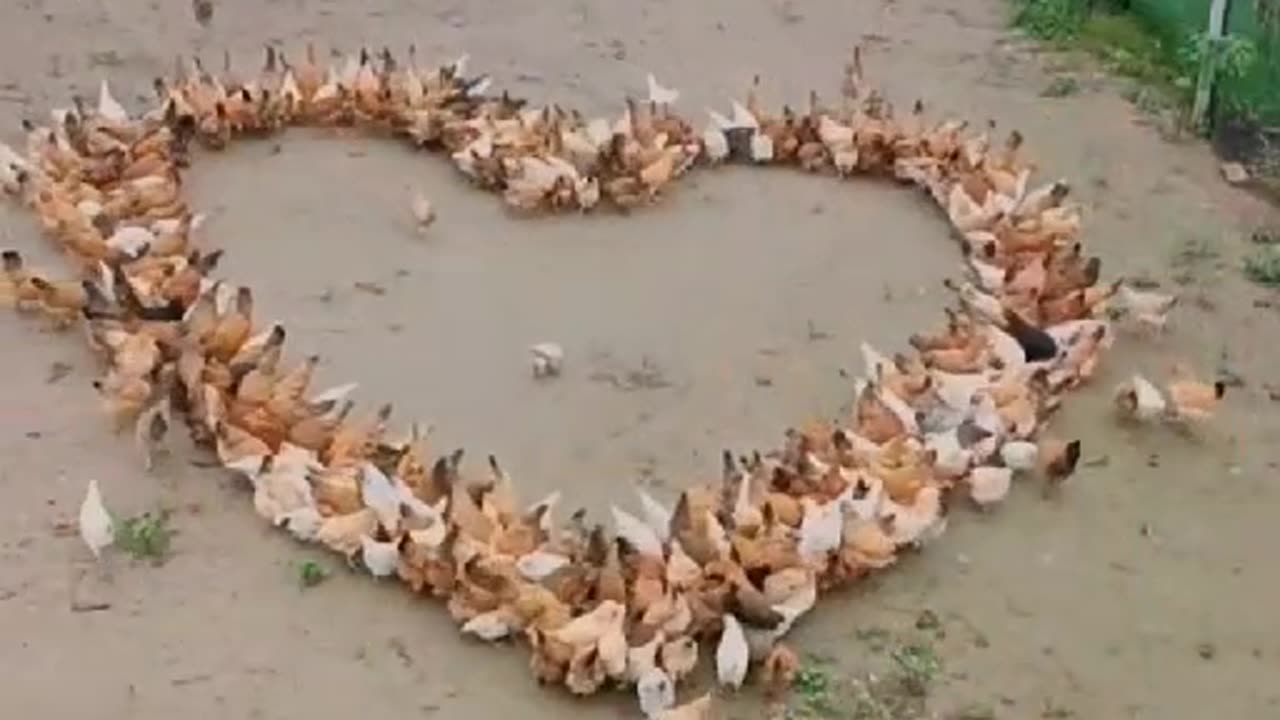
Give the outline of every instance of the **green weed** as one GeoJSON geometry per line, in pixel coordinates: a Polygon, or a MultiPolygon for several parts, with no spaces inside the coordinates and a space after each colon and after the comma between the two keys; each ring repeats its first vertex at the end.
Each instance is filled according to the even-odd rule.
{"type": "MultiPolygon", "coordinates": [[[[941,671],[941,663],[931,645],[924,644],[893,644],[888,653],[891,665],[887,673],[869,674],[861,678],[839,677],[834,674],[834,668],[824,659],[811,656],[797,673],[793,685],[793,698],[786,717],[795,720],[911,720],[922,717],[930,687],[941,671]]],[[[872,628],[862,640],[891,641],[888,632],[872,628]]]]}
{"type": "MultiPolygon", "coordinates": [[[[1169,110],[1183,116],[1193,97],[1195,81],[1204,52],[1209,51],[1210,45],[1195,36],[1188,36],[1183,43],[1169,42],[1135,15],[1103,3],[1090,3],[1083,0],[1013,0],[1015,7],[1014,23],[1036,37],[1064,50],[1078,50],[1093,55],[1111,73],[1135,80],[1139,86],[1126,94],[1145,114],[1161,114],[1169,110]]],[[[1233,68],[1246,67],[1249,60],[1247,47],[1231,45],[1233,68]]],[[[1049,91],[1067,91],[1069,86],[1054,84],[1041,94],[1048,97],[1061,97],[1049,91]]]]}
{"type": "Polygon", "coordinates": [[[891,656],[899,671],[899,679],[904,690],[915,697],[924,697],[928,692],[929,687],[934,679],[941,672],[941,663],[932,647],[928,645],[907,645],[892,651],[891,656]]]}
{"type": "Polygon", "coordinates": [[[1203,32],[1190,35],[1179,52],[1184,65],[1189,68],[1198,68],[1208,53],[1217,53],[1217,72],[1220,78],[1231,80],[1238,79],[1248,74],[1258,59],[1258,47],[1252,40],[1236,35],[1229,34],[1215,41],[1203,32]]]}
{"type": "Polygon", "coordinates": [[[1077,94],[1080,90],[1080,86],[1078,81],[1074,76],[1056,76],[1040,93],[1042,97],[1051,98],[1061,98],[1071,96],[1077,94]]]}
{"type": "Polygon", "coordinates": [[[154,513],[147,512],[137,516],[116,521],[114,543],[118,547],[135,558],[149,560],[157,564],[164,563],[169,553],[173,532],[168,523],[170,514],[166,511],[154,513]]]}
{"type": "Polygon", "coordinates": [[[797,672],[793,685],[793,689],[800,706],[792,709],[791,716],[797,718],[841,718],[843,714],[838,707],[837,696],[837,682],[832,676],[829,668],[824,661],[810,656],[805,665],[797,672]]]}
{"type": "Polygon", "coordinates": [[[1280,249],[1273,245],[1263,245],[1246,257],[1244,263],[1244,272],[1246,277],[1256,284],[1271,288],[1280,287],[1280,249]]]}
{"type": "Polygon", "coordinates": [[[1087,17],[1087,7],[1079,0],[1015,0],[1013,20],[1014,24],[1041,39],[1053,41],[1066,41],[1076,38],[1087,17]]]}
{"type": "Polygon", "coordinates": [[[304,588],[311,588],[318,585],[328,578],[328,573],[319,563],[309,560],[304,562],[299,566],[298,571],[300,585],[304,588]]]}

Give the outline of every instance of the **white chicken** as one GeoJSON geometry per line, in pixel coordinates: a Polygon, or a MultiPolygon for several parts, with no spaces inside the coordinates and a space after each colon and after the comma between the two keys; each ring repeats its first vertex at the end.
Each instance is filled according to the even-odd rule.
{"type": "Polygon", "coordinates": [[[842,498],[851,494],[848,489],[844,497],[821,504],[808,497],[801,498],[801,502],[804,510],[799,532],[799,553],[808,563],[825,564],[827,554],[839,547],[841,543],[843,522],[842,510],[843,504],[842,498]]]}
{"type": "Polygon", "coordinates": [[[415,188],[412,193],[410,209],[416,224],[417,229],[419,233],[424,233],[429,226],[434,222],[436,215],[433,205],[420,188],[415,188]]]}
{"type": "Polygon", "coordinates": [[[1027,472],[1035,468],[1038,457],[1038,447],[1034,442],[1015,440],[1011,440],[1003,444],[1000,449],[1000,455],[1004,465],[1016,473],[1027,472]]]}
{"type": "Polygon", "coordinates": [[[703,131],[701,138],[702,153],[708,161],[714,164],[722,162],[728,157],[730,150],[727,137],[723,129],[713,124],[706,127],[703,131]]]}
{"type": "Polygon", "coordinates": [[[1176,305],[1178,300],[1177,296],[1138,290],[1122,282],[1117,289],[1117,306],[1122,308],[1128,313],[1143,327],[1157,333],[1162,332],[1166,327],[1169,313],[1176,305]]]}
{"type": "Polygon", "coordinates": [[[643,673],[637,681],[636,692],[642,712],[648,720],[656,720],[675,704],[675,691],[674,684],[667,673],[656,667],[652,667],[643,673]]]}
{"type": "Polygon", "coordinates": [[[824,114],[819,120],[818,134],[821,142],[833,153],[837,151],[847,149],[853,146],[855,136],[853,128],[834,121],[824,114]]]}
{"type": "Polygon", "coordinates": [[[996,297],[980,290],[968,282],[958,284],[948,278],[944,284],[949,289],[956,293],[964,306],[970,310],[980,315],[990,323],[1004,323],[1004,307],[1001,301],[996,297]]]}
{"type": "Polygon", "coordinates": [[[560,374],[564,359],[564,350],[559,344],[551,342],[543,342],[534,345],[529,348],[532,358],[533,373],[535,378],[555,377],[560,374]]]}
{"type": "Polygon", "coordinates": [[[1135,374],[1131,379],[1119,385],[1115,390],[1114,399],[1118,410],[1122,417],[1143,422],[1150,422],[1163,416],[1167,409],[1167,402],[1161,392],[1155,385],[1140,374],[1135,374]]]}
{"type": "Polygon", "coordinates": [[[643,555],[660,560],[664,558],[664,553],[662,540],[649,525],[629,513],[615,506],[611,508],[615,525],[615,529],[618,537],[624,540],[643,555]]]}
{"type": "Polygon", "coordinates": [[[124,226],[116,230],[106,242],[108,247],[130,257],[137,257],[156,242],[156,236],[148,229],[136,226],[124,226]]]}
{"type": "Polygon", "coordinates": [[[367,535],[361,535],[361,550],[363,563],[373,577],[378,578],[387,577],[395,573],[398,564],[399,554],[396,540],[383,542],[375,540],[367,535]]]}
{"type": "Polygon", "coordinates": [[[102,79],[100,86],[98,112],[99,117],[114,126],[120,127],[128,124],[130,120],[128,113],[112,94],[107,79],[102,79]]]}
{"type": "Polygon", "coordinates": [[[641,488],[635,488],[641,504],[645,522],[650,527],[661,542],[665,543],[669,539],[672,512],[661,504],[641,488]]]}
{"type": "Polygon", "coordinates": [[[539,582],[553,574],[570,563],[570,559],[566,556],[544,550],[536,550],[520,557],[516,562],[517,569],[525,579],[535,582],[539,582]]]}
{"type": "Polygon", "coordinates": [[[96,559],[100,558],[102,551],[114,542],[114,522],[105,507],[97,480],[92,478],[88,484],[85,496],[80,507],[78,520],[81,537],[96,559]]]}
{"type": "Polygon", "coordinates": [[[759,164],[765,164],[773,161],[775,151],[772,138],[767,135],[757,131],[751,136],[750,147],[752,161],[759,164]]]}
{"type": "Polygon", "coordinates": [[[398,529],[401,517],[402,495],[388,477],[374,463],[366,462],[361,467],[360,482],[361,496],[367,507],[376,513],[382,525],[390,532],[394,532],[398,529]]]}
{"type": "Polygon", "coordinates": [[[972,469],[967,479],[971,499],[981,508],[985,509],[1004,500],[1010,490],[1013,471],[1009,468],[1003,467],[980,466],[972,469]]]}
{"type": "Polygon", "coordinates": [[[659,107],[668,106],[675,103],[680,95],[679,91],[671,88],[667,88],[660,85],[654,75],[651,72],[647,77],[648,96],[649,102],[659,107]]]}
{"type": "Polygon", "coordinates": [[[716,653],[716,666],[718,682],[722,686],[738,689],[744,682],[750,662],[750,649],[741,624],[733,614],[727,613],[723,616],[723,629],[716,653]]]}
{"type": "Polygon", "coordinates": [[[943,432],[933,433],[926,436],[925,448],[935,454],[934,468],[941,477],[950,479],[960,477],[968,472],[973,460],[973,455],[972,451],[962,446],[957,428],[951,428],[943,432]]]}
{"type": "Polygon", "coordinates": [[[499,608],[475,616],[462,625],[461,632],[467,635],[471,635],[487,642],[495,642],[509,636],[517,627],[517,623],[511,612],[504,608],[499,608]]]}

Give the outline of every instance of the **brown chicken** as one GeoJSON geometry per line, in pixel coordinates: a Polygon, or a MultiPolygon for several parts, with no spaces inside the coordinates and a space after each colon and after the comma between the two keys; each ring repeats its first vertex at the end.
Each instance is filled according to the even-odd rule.
{"type": "Polygon", "coordinates": [[[1074,474],[1081,456],[1081,441],[1077,439],[1067,442],[1051,438],[1044,438],[1039,443],[1038,456],[1043,469],[1046,483],[1045,492],[1050,493],[1054,492],[1070,477],[1074,474]]]}
{"type": "Polygon", "coordinates": [[[234,304],[225,315],[219,318],[209,337],[206,348],[214,358],[227,362],[238,352],[253,331],[253,294],[250,288],[241,286],[237,291],[234,304]]]}
{"type": "Polygon", "coordinates": [[[784,701],[790,690],[801,667],[800,659],[790,648],[779,643],[770,650],[761,667],[762,683],[765,689],[765,696],[771,702],[776,703],[784,701]]]}
{"type": "Polygon", "coordinates": [[[1171,411],[1174,417],[1179,420],[1196,423],[1205,422],[1212,419],[1226,392],[1226,384],[1221,381],[1216,381],[1211,384],[1197,379],[1188,366],[1183,363],[1178,363],[1174,365],[1167,388],[1171,411]]]}

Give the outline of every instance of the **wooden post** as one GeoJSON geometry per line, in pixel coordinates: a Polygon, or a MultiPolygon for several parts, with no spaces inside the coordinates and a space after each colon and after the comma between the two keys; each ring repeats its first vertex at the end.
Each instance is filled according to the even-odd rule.
{"type": "Polygon", "coordinates": [[[1193,127],[1202,132],[1208,130],[1210,104],[1222,42],[1225,32],[1225,22],[1230,0],[1213,0],[1210,12],[1205,51],[1201,61],[1190,118],[1193,127]]]}

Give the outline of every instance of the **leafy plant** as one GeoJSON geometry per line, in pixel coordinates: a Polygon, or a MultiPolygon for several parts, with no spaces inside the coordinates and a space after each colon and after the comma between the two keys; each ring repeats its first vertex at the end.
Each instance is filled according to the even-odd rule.
{"type": "Polygon", "coordinates": [[[173,531],[168,525],[169,514],[166,510],[154,514],[149,512],[134,517],[115,521],[115,545],[137,559],[146,559],[158,564],[167,558],[170,548],[173,531]]]}
{"type": "Polygon", "coordinates": [[[299,567],[299,582],[303,588],[310,588],[318,585],[328,578],[328,573],[319,563],[309,560],[302,563],[299,567]]]}
{"type": "Polygon", "coordinates": [[[1235,34],[1229,34],[1216,40],[1204,32],[1190,34],[1179,52],[1180,59],[1188,69],[1197,68],[1212,52],[1217,54],[1217,72],[1223,79],[1234,80],[1243,77],[1252,69],[1258,58],[1258,47],[1252,40],[1235,34]]]}
{"type": "Polygon", "coordinates": [[[1042,97],[1051,98],[1062,98],[1077,94],[1080,89],[1079,81],[1073,76],[1065,75],[1056,77],[1040,93],[1042,97]]]}
{"type": "Polygon", "coordinates": [[[802,706],[798,710],[799,717],[835,718],[840,716],[836,703],[835,691],[836,683],[823,663],[813,658],[809,658],[807,663],[797,671],[793,684],[793,688],[802,706]]]}
{"type": "Polygon", "coordinates": [[[888,632],[877,628],[859,631],[859,640],[885,642],[891,668],[886,673],[869,673],[861,677],[838,677],[832,674],[832,667],[822,657],[808,656],[803,667],[797,671],[793,684],[792,700],[785,717],[791,720],[913,720],[924,716],[929,687],[941,671],[941,663],[932,646],[927,644],[899,644],[893,641],[888,632]]]}
{"type": "Polygon", "coordinates": [[[1056,41],[1070,40],[1077,36],[1088,14],[1088,9],[1085,3],[1080,0],[1015,0],[1014,24],[1041,39],[1056,41]]]}
{"type": "Polygon", "coordinates": [[[916,695],[906,691],[900,677],[882,679],[869,674],[866,679],[854,684],[850,716],[854,720],[914,720],[924,717],[926,708],[922,695],[916,695]]]}
{"type": "Polygon", "coordinates": [[[1268,32],[1274,35],[1280,35],[1280,0],[1253,0],[1254,9],[1259,25],[1268,32]]]}
{"type": "Polygon", "coordinates": [[[1257,284],[1268,287],[1280,287],[1280,249],[1272,245],[1264,245],[1246,257],[1244,264],[1244,272],[1247,278],[1257,284]]]}
{"type": "Polygon", "coordinates": [[[927,694],[929,686],[941,669],[941,662],[930,645],[907,645],[892,651],[891,656],[901,674],[900,679],[905,690],[914,696],[921,697],[927,694]]]}

